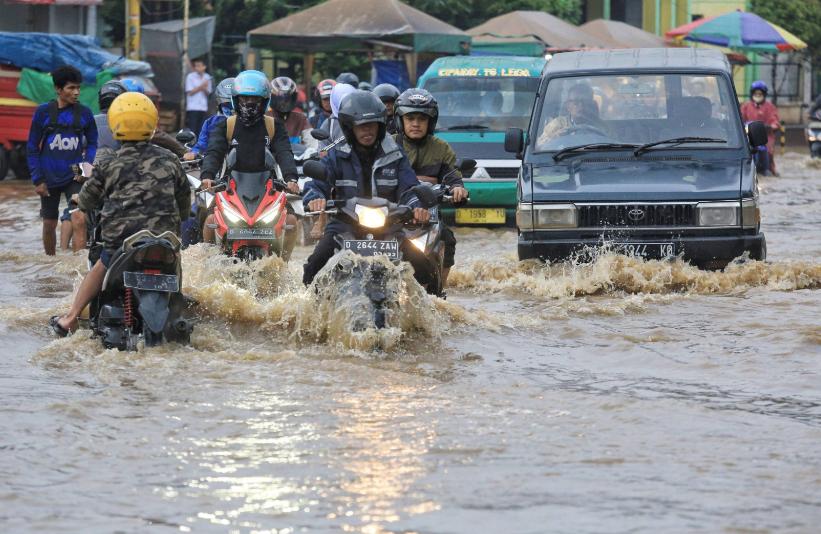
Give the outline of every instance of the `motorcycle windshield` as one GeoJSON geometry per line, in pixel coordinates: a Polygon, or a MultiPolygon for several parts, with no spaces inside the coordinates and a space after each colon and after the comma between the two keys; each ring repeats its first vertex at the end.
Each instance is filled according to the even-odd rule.
{"type": "Polygon", "coordinates": [[[252,216],[257,210],[266,192],[268,178],[270,173],[268,171],[254,172],[242,172],[232,171],[232,177],[236,183],[236,191],[248,214],[252,216]]]}

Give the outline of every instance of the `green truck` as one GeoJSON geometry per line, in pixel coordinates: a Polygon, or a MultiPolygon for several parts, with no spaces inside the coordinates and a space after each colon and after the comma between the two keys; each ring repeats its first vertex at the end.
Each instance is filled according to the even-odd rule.
{"type": "Polygon", "coordinates": [[[517,182],[521,161],[504,150],[504,139],[507,128],[514,127],[527,129],[540,79],[546,60],[539,57],[495,56],[455,56],[436,59],[419,79],[419,86],[431,92],[439,102],[439,116],[436,135],[450,144],[459,158],[469,158],[477,161],[477,167],[472,176],[465,176],[465,184],[470,193],[469,207],[443,210],[445,220],[458,225],[515,225],[515,211],[517,203],[517,182]]]}

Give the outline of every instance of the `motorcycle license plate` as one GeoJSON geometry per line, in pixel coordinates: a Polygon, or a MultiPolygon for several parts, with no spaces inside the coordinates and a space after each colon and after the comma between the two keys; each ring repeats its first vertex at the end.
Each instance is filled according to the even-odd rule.
{"type": "Polygon", "coordinates": [[[174,293],[179,291],[179,281],[177,275],[156,274],[152,274],[137,272],[123,272],[123,282],[125,287],[134,289],[167,292],[174,293]]]}
{"type": "Polygon", "coordinates": [[[456,208],[455,220],[457,224],[505,224],[505,208],[456,208]]]}
{"type": "Polygon", "coordinates": [[[664,258],[676,256],[675,246],[673,243],[615,243],[614,250],[625,255],[646,258],[664,258]]]}
{"type": "Polygon", "coordinates": [[[229,228],[226,235],[227,238],[233,240],[247,239],[262,240],[269,240],[274,239],[274,230],[271,226],[267,228],[229,228]]]}
{"type": "Polygon", "coordinates": [[[398,242],[394,240],[388,241],[364,240],[345,240],[343,244],[344,250],[350,250],[362,256],[371,256],[384,255],[391,259],[399,259],[399,246],[398,242]]]}

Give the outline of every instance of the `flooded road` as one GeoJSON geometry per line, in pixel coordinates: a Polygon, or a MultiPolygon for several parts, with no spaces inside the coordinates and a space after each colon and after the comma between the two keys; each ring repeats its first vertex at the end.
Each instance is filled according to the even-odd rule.
{"type": "Polygon", "coordinates": [[[189,347],[166,347],[127,354],[104,349],[85,332],[56,341],[46,327],[47,318],[64,310],[84,269],[84,257],[64,253],[49,259],[40,252],[38,206],[28,183],[0,182],[4,209],[0,223],[0,524],[3,532],[509,532],[816,532],[821,518],[821,169],[801,155],[790,154],[779,161],[784,176],[762,182],[763,229],[768,239],[769,261],[741,263],[722,272],[702,272],[678,262],[646,262],[609,254],[588,265],[545,265],[515,262],[515,232],[462,228],[448,301],[416,296],[402,305],[408,319],[389,341],[389,350],[368,350],[367,339],[353,345],[337,333],[334,312],[320,309],[298,282],[307,248],[286,268],[273,258],[248,266],[230,264],[205,246],[184,251],[183,286],[201,303],[202,316],[189,347]]]}

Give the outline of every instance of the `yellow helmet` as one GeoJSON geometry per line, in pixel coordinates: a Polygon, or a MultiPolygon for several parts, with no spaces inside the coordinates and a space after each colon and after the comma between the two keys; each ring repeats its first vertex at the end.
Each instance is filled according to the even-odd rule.
{"type": "Polygon", "coordinates": [[[158,123],[158,112],[156,107],[147,95],[136,92],[126,92],[116,97],[109,109],[107,115],[109,127],[115,139],[119,141],[145,141],[150,140],[155,131],[158,123]]]}

